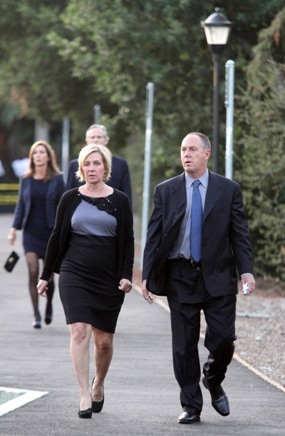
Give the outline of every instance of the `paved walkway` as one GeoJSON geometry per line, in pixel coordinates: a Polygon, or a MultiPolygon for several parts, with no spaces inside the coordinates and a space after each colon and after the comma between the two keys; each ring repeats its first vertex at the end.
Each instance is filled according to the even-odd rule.
{"type": "MultiPolygon", "coordinates": [[[[27,289],[27,274],[19,235],[15,248],[22,255],[13,273],[8,273],[0,266],[1,295],[0,366],[0,386],[46,393],[41,397],[0,417],[0,435],[10,436],[61,435],[77,436],[86,435],[107,436],[182,435],[186,434],[205,435],[228,435],[261,436],[285,434],[285,392],[261,378],[234,359],[223,386],[230,400],[231,414],[227,417],[220,417],[211,406],[209,394],[203,387],[204,407],[200,423],[193,426],[177,424],[177,417],[181,412],[179,401],[179,391],[172,371],[169,312],[158,304],[148,305],[136,289],[127,296],[119,319],[115,342],[115,352],[105,387],[105,403],[103,411],[89,420],[81,420],[77,417],[79,394],[69,354],[69,336],[57,290],[54,301],[54,322],[49,326],[45,326],[40,330],[33,329],[31,307],[27,289]]],[[[0,214],[0,261],[2,266],[10,250],[6,238],[13,216],[0,214]]],[[[206,352],[201,341],[201,358],[205,358],[206,352]]],[[[41,299],[42,313],[45,299],[41,299]]]]}

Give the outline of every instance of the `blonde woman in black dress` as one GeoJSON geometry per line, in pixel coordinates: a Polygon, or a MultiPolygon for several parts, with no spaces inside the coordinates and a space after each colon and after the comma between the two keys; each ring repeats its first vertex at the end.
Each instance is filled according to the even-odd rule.
{"type": "Polygon", "coordinates": [[[80,390],[80,405],[78,413],[79,418],[91,418],[92,413],[101,412],[104,402],[104,381],[110,365],[113,353],[113,339],[119,314],[126,294],[131,291],[134,253],[133,219],[131,205],[126,194],[105,184],[111,174],[111,153],[106,146],[92,144],[83,147],[78,158],[79,168],[77,174],[80,180],[85,181],[85,185],[69,190],[63,195],[58,208],[55,226],[49,241],[44,268],[38,286],[38,293],[44,296],[47,291],[49,277],[54,271],[59,273],[59,291],[70,333],[70,351],[80,390]],[[89,365],[90,361],[89,346],[92,336],[94,343],[95,378],[92,377],[91,392],[89,388],[89,365]]]}
{"type": "MultiPolygon", "coordinates": [[[[23,246],[25,254],[28,271],[29,283],[29,290],[32,303],[34,316],[33,321],[33,327],[37,329],[41,329],[41,316],[38,298],[37,286],[39,275],[39,263],[41,258],[44,261],[48,241],[54,226],[57,205],[65,189],[63,177],[56,163],[56,156],[53,149],[49,143],[40,140],[34,143],[31,147],[29,153],[29,168],[20,181],[19,199],[16,206],[12,226],[8,236],[8,240],[12,246],[15,242],[17,230],[23,230],[23,246]]],[[[53,277],[51,274],[47,296],[47,301],[44,320],[46,324],[52,323],[52,301],[55,287],[53,277]]]]}

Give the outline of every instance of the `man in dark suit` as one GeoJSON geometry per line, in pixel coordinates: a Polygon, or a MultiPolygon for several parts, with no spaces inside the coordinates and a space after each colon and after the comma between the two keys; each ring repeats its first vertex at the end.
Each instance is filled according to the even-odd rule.
{"type": "Polygon", "coordinates": [[[207,326],[205,338],[205,345],[209,352],[207,361],[203,365],[203,383],[211,396],[212,405],[219,414],[225,416],[230,413],[228,399],[221,385],[234,353],[235,329],[236,295],[238,291],[238,272],[245,293],[250,294],[255,288],[249,233],[239,185],[235,182],[212,172],[207,169],[207,163],[211,153],[211,145],[207,136],[197,132],[187,134],[181,145],[181,161],[185,172],[156,186],[154,193],[154,207],[149,223],[143,263],[143,282],[142,293],[146,301],[152,303],[154,294],[167,296],[171,317],[173,361],[175,377],[180,387],[180,400],[183,412],[178,418],[178,422],[188,424],[199,422],[203,403],[202,392],[199,384],[201,373],[198,349],[200,329],[200,312],[203,310],[207,326]],[[195,214],[199,207],[194,202],[196,184],[201,211],[201,227],[197,226],[195,231],[190,229],[195,220],[195,214]],[[192,245],[201,228],[201,234],[196,247],[192,245]]]}
{"type": "MultiPolygon", "coordinates": [[[[106,183],[111,187],[119,189],[127,194],[132,205],[132,194],[130,176],[128,164],[126,160],[116,155],[112,155],[112,171],[110,180],[106,183]]],[[[106,127],[102,125],[97,124],[93,124],[87,129],[86,134],[86,144],[99,144],[104,145],[108,147],[109,139],[106,127]]],[[[66,190],[76,187],[80,186],[82,183],[78,181],[75,174],[78,169],[78,162],[76,158],[70,162],[66,186],[66,190]]]]}

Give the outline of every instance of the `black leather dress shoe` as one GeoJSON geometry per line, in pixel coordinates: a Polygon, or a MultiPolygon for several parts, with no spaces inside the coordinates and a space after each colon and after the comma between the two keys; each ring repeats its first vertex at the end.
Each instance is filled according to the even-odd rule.
{"type": "Polygon", "coordinates": [[[178,423],[185,424],[192,424],[200,421],[200,415],[190,414],[189,412],[185,411],[178,417],[178,423]]]}
{"type": "Polygon", "coordinates": [[[215,410],[222,416],[226,416],[230,414],[229,402],[227,396],[224,391],[221,385],[216,386],[214,387],[210,387],[206,378],[207,377],[202,377],[202,381],[206,389],[208,389],[210,393],[212,401],[212,405],[215,410]]]}

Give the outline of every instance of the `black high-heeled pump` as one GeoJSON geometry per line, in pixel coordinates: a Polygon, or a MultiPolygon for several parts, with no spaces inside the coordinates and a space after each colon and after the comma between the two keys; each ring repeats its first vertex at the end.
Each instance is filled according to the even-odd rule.
{"type": "Polygon", "coordinates": [[[99,402],[95,401],[92,400],[92,412],[95,413],[100,413],[103,408],[104,402],[104,395],[103,398],[100,402],[99,400],[99,402]]]}
{"type": "Polygon", "coordinates": [[[33,324],[33,328],[37,329],[41,329],[41,320],[39,319],[34,319],[33,324]]]}
{"type": "Polygon", "coordinates": [[[84,410],[79,410],[78,413],[79,418],[88,419],[92,418],[92,410],[89,408],[84,410]]]}
{"type": "MultiPolygon", "coordinates": [[[[93,413],[100,413],[103,408],[104,402],[104,389],[103,392],[103,398],[102,400],[98,402],[99,401],[93,401],[93,398],[92,400],[92,404],[91,408],[93,413]]],[[[92,389],[95,378],[93,378],[92,383],[92,384],[91,391],[92,389]]],[[[92,394],[91,395],[92,397],[92,394]]]]}

